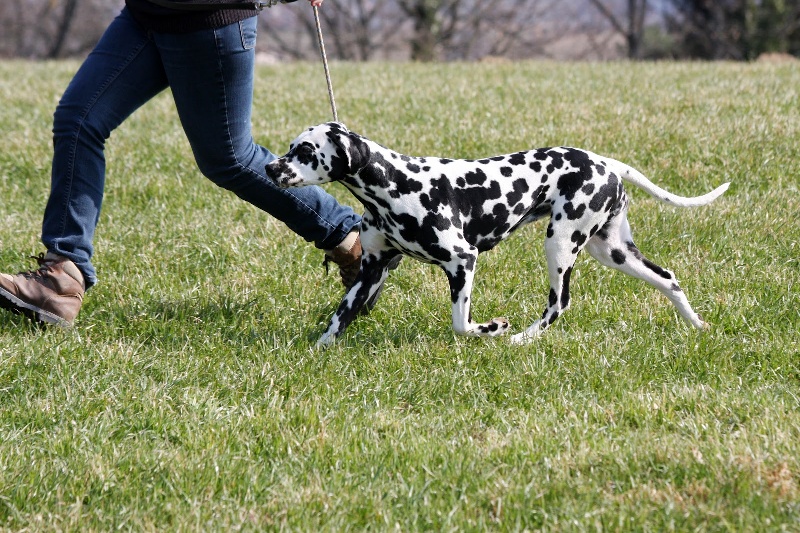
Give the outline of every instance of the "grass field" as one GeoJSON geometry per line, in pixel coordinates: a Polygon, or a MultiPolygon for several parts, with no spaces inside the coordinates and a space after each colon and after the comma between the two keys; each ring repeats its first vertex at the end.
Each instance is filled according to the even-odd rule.
{"type": "MultiPolygon", "coordinates": [[[[356,321],[335,346],[320,352],[312,346],[341,297],[337,277],[321,269],[322,255],[274,220],[211,185],[197,171],[168,94],[156,98],[115,132],[108,144],[107,194],[95,244],[100,283],[90,291],[74,329],[37,329],[18,316],[0,313],[0,530],[173,530],[422,531],[538,530],[553,531],[800,531],[800,171],[800,66],[796,64],[527,64],[333,64],[332,71],[340,117],[353,130],[409,154],[476,157],[557,144],[576,145],[626,161],[677,194],[696,195],[731,180],[730,192],[710,206],[686,211],[665,207],[633,187],[630,218],[638,246],[655,261],[674,270],[693,305],[714,327],[698,333],[684,324],[667,300],[650,287],[580,256],[572,280],[573,308],[539,340],[522,348],[502,339],[463,339],[451,333],[449,299],[442,271],[407,260],[391,276],[375,312],[356,321]]],[[[0,62],[0,272],[31,269],[49,185],[51,114],[77,63],[0,62]]],[[[525,228],[479,261],[473,311],[477,320],[507,315],[516,333],[540,316],[546,299],[542,224],[525,228]]],[[[300,130],[331,117],[320,64],[260,67],[253,128],[258,141],[280,153],[300,130]]],[[[328,189],[347,204],[356,200],[335,184],[328,189]]]]}

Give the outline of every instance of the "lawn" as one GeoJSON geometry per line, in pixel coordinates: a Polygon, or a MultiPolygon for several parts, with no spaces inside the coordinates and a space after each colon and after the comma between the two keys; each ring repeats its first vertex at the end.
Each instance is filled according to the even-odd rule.
{"type": "MultiPolygon", "coordinates": [[[[313,346],[342,295],[337,277],[321,268],[322,254],[277,222],[204,179],[197,170],[168,94],[160,95],[113,133],[107,147],[107,194],[95,243],[99,284],[90,291],[74,329],[37,328],[11,313],[0,313],[0,530],[291,530],[800,531],[800,171],[800,64],[677,63],[332,64],[339,117],[353,130],[406,154],[479,157],[550,145],[574,145],[626,161],[672,192],[693,197],[729,180],[731,189],[712,205],[694,209],[671,209],[631,186],[630,221],[639,247],[653,260],[674,270],[695,309],[713,326],[703,333],[686,326],[668,301],[648,285],[603,267],[582,253],[572,276],[572,307],[541,339],[527,346],[512,346],[507,338],[475,339],[453,335],[445,276],[434,267],[407,260],[393,273],[374,312],[357,320],[334,346],[320,351],[313,346]]],[[[77,63],[0,62],[0,273],[31,269],[48,191],[52,112],[77,63]]],[[[476,320],[507,315],[516,334],[540,316],[547,298],[542,222],[524,229],[479,260],[473,309],[476,320]]],[[[300,130],[331,118],[321,65],[293,64],[258,68],[253,129],[257,140],[280,154],[300,130]]],[[[358,204],[343,187],[327,188],[345,203],[358,204]]]]}

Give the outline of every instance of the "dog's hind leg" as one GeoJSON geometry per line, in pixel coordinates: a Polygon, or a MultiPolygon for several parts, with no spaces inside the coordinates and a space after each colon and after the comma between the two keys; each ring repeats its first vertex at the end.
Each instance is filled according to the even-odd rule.
{"type": "Polygon", "coordinates": [[[523,332],[511,337],[511,341],[516,344],[527,344],[536,338],[569,308],[570,302],[570,294],[569,289],[572,270],[579,252],[585,243],[585,239],[579,231],[575,231],[570,235],[564,232],[570,229],[560,225],[555,225],[551,222],[545,242],[545,248],[550,287],[547,305],[540,320],[535,322],[523,332]]]}
{"type": "Polygon", "coordinates": [[[354,283],[344,296],[337,310],[331,319],[327,330],[317,342],[318,346],[331,344],[337,336],[341,335],[362,309],[375,304],[391,265],[397,265],[396,254],[383,253],[379,254],[365,253],[362,258],[360,271],[354,283]]]}
{"type": "Polygon", "coordinates": [[[468,336],[496,336],[505,333],[509,327],[509,321],[504,318],[495,318],[485,323],[477,323],[472,320],[470,309],[471,305],[471,295],[475,271],[475,265],[477,258],[477,253],[473,255],[461,253],[458,260],[441,266],[447,275],[450,287],[452,306],[452,325],[456,333],[468,336]]]}
{"type": "Polygon", "coordinates": [[[630,227],[624,210],[609,221],[606,226],[591,239],[587,245],[587,251],[603,265],[619,270],[634,277],[645,281],[663,293],[675,306],[685,321],[699,329],[707,329],[708,325],[692,308],[673,273],[668,270],[657,265],[646,258],[634,244],[630,227]]]}

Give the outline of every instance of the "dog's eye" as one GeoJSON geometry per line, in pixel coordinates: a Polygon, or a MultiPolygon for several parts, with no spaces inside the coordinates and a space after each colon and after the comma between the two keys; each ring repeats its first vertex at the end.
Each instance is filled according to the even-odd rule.
{"type": "Polygon", "coordinates": [[[302,163],[310,163],[314,158],[315,151],[312,146],[306,143],[303,143],[296,147],[294,151],[294,155],[297,160],[302,163]]]}

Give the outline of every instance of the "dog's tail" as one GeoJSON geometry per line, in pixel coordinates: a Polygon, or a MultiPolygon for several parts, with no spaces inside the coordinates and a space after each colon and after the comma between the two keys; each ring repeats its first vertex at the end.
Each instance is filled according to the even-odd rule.
{"type": "Polygon", "coordinates": [[[656,185],[640,172],[633,168],[623,163],[614,160],[610,160],[618,165],[616,165],[623,180],[633,184],[644,190],[658,200],[664,203],[680,207],[696,207],[705,205],[710,203],[723,194],[728,188],[731,183],[725,183],[712,191],[703,195],[695,197],[683,197],[669,192],[656,185]]]}

